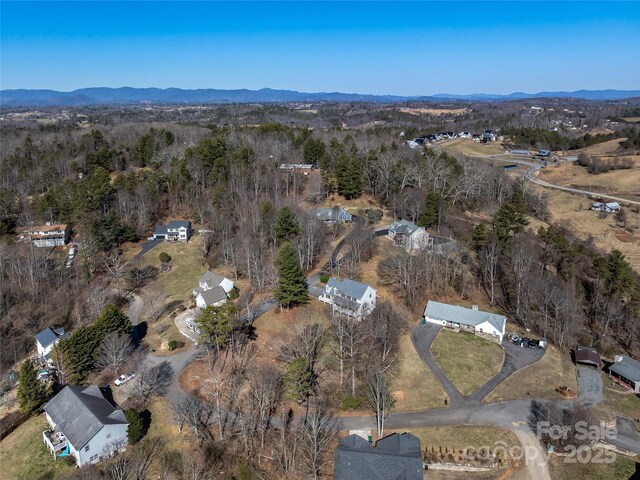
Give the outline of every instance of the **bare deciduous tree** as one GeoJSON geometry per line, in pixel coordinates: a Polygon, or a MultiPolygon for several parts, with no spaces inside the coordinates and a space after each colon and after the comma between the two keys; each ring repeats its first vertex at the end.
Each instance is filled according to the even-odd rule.
{"type": "Polygon", "coordinates": [[[146,405],[151,398],[156,395],[164,395],[173,381],[175,373],[171,365],[168,361],[164,361],[154,366],[145,365],[137,375],[133,390],[133,394],[137,401],[142,405],[146,405]]]}
{"type": "Polygon", "coordinates": [[[395,404],[395,400],[392,394],[386,377],[382,372],[376,371],[367,379],[367,400],[376,417],[377,434],[381,438],[384,432],[384,424],[395,404]]]}
{"type": "Polygon", "coordinates": [[[133,352],[134,348],[129,335],[121,335],[116,332],[109,332],[104,337],[101,343],[99,353],[95,365],[102,369],[110,368],[117,376],[121,367],[125,364],[127,360],[133,352]]]}
{"type": "Polygon", "coordinates": [[[336,418],[326,411],[324,406],[320,404],[316,404],[310,410],[308,414],[302,421],[302,425],[300,429],[301,438],[300,453],[302,471],[307,474],[310,478],[316,479],[320,478],[323,470],[330,462],[330,450],[334,443],[337,437],[339,429],[339,424],[336,418]]]}

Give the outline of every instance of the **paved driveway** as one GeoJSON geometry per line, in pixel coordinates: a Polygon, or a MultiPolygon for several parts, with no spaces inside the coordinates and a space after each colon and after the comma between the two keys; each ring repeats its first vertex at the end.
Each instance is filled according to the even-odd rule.
{"type": "Polygon", "coordinates": [[[188,309],[181,313],[176,316],[174,322],[181,334],[195,344],[197,344],[198,338],[198,334],[193,331],[188,327],[186,322],[190,318],[197,318],[200,314],[199,309],[188,309]]]}
{"type": "Polygon", "coordinates": [[[149,240],[141,244],[141,251],[136,254],[135,258],[139,258],[145,255],[149,251],[155,247],[163,242],[163,240],[161,239],[157,239],[153,240],[149,240]]]}
{"type": "Polygon", "coordinates": [[[600,371],[594,367],[583,365],[578,365],[577,367],[579,394],[579,401],[588,406],[596,404],[603,400],[602,387],[602,381],[600,371]]]}
{"type": "Polygon", "coordinates": [[[542,358],[545,350],[523,348],[506,341],[501,344],[505,354],[504,362],[499,373],[475,391],[472,395],[465,397],[459,392],[440,368],[431,355],[430,348],[433,341],[442,327],[428,323],[423,325],[419,322],[412,333],[412,339],[415,347],[421,358],[434,373],[449,396],[453,406],[464,403],[479,403],[504,380],[517,370],[542,358]]]}

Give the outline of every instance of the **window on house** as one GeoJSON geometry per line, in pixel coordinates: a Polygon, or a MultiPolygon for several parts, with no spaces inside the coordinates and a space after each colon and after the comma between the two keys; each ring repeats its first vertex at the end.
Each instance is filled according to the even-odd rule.
{"type": "Polygon", "coordinates": [[[90,446],[88,444],[85,448],[85,452],[88,452],[90,450],[90,446]]]}
{"type": "Polygon", "coordinates": [[[107,439],[111,438],[111,434],[108,434],[106,437],[107,439]]]}
{"type": "Polygon", "coordinates": [[[98,455],[93,455],[95,456],[90,457],[90,461],[93,462],[98,459],[98,455]]]}

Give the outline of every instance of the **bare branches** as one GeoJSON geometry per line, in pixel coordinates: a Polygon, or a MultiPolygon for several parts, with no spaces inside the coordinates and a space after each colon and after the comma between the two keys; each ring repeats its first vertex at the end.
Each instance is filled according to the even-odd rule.
{"type": "Polygon", "coordinates": [[[164,395],[173,381],[175,374],[171,365],[168,361],[164,361],[154,366],[144,366],[137,376],[134,383],[133,394],[137,401],[142,405],[146,405],[151,398],[156,395],[164,395]]]}
{"type": "Polygon", "coordinates": [[[121,335],[116,332],[111,332],[105,335],[100,346],[100,352],[96,361],[96,366],[102,369],[109,368],[117,375],[121,367],[125,364],[127,360],[133,352],[134,348],[129,335],[121,335]]]}
{"type": "Polygon", "coordinates": [[[384,424],[395,404],[395,400],[392,394],[386,376],[381,372],[377,371],[369,377],[367,384],[367,400],[376,417],[377,431],[379,437],[382,437],[384,433],[384,424]]]}

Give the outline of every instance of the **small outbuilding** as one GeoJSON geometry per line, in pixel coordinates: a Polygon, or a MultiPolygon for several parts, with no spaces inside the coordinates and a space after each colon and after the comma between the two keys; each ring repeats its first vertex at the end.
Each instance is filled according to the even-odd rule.
{"type": "Polygon", "coordinates": [[[601,359],[599,354],[594,348],[590,347],[583,346],[579,346],[575,349],[574,354],[575,362],[577,363],[595,366],[597,369],[601,363],[601,359]]]}

